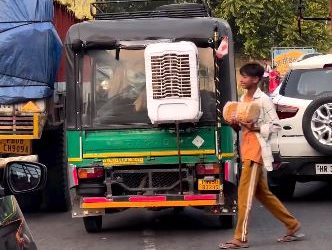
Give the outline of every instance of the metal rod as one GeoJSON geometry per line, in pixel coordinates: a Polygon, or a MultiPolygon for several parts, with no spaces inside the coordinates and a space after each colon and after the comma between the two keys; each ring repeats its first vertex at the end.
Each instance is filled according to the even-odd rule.
{"type": "Polygon", "coordinates": [[[220,161],[221,153],[221,138],[220,133],[222,120],[221,119],[222,113],[221,108],[221,104],[220,75],[220,69],[219,62],[216,58],[216,50],[218,49],[219,43],[218,45],[219,39],[219,34],[218,30],[215,30],[213,39],[214,41],[214,48],[213,52],[214,60],[214,79],[215,83],[216,101],[216,128],[215,132],[216,138],[216,155],[220,161]]]}
{"type": "Polygon", "coordinates": [[[180,136],[179,127],[179,123],[177,120],[175,124],[176,126],[177,142],[178,156],[179,168],[179,172],[180,188],[180,192],[181,196],[183,194],[182,181],[182,163],[181,158],[180,141],[180,136]]]}

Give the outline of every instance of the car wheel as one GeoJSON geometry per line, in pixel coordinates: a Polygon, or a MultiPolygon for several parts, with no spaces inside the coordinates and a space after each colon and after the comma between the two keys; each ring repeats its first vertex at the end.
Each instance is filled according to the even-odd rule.
{"type": "Polygon", "coordinates": [[[317,98],[310,103],[305,112],[303,117],[302,126],[304,135],[309,144],[316,150],[321,153],[328,155],[332,155],[332,97],[332,93],[328,93],[317,98]]]}
{"type": "Polygon", "coordinates": [[[284,179],[280,180],[274,181],[269,180],[269,188],[272,193],[276,195],[279,199],[284,200],[288,200],[292,198],[295,190],[296,182],[295,180],[289,179],[284,179]]]}
{"type": "Polygon", "coordinates": [[[83,217],[83,220],[85,228],[88,233],[97,233],[102,231],[102,216],[89,216],[87,217],[83,217]]]}

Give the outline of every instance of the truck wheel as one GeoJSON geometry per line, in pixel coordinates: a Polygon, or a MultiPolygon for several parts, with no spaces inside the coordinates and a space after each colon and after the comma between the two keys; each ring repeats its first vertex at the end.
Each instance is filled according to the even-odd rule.
{"type": "Polygon", "coordinates": [[[222,215],[218,216],[219,218],[220,228],[225,229],[229,229],[233,228],[235,219],[235,216],[233,215],[222,215]]]}
{"type": "Polygon", "coordinates": [[[328,155],[332,155],[332,121],[331,117],[332,109],[332,93],[329,93],[322,95],[313,100],[307,108],[303,116],[302,126],[304,135],[309,144],[316,150],[321,153],[328,155]]]}
{"type": "Polygon", "coordinates": [[[83,217],[83,220],[85,228],[88,233],[97,233],[102,231],[102,216],[89,216],[87,217],[83,217]]]}
{"type": "Polygon", "coordinates": [[[296,182],[297,181],[289,179],[285,179],[283,180],[273,181],[273,183],[270,183],[269,181],[269,188],[272,193],[276,195],[279,199],[284,200],[288,200],[292,198],[295,190],[296,182]]]}
{"type": "Polygon", "coordinates": [[[62,125],[56,128],[50,129],[44,131],[41,139],[36,142],[36,147],[39,157],[39,161],[47,166],[47,180],[46,187],[43,194],[44,202],[44,206],[47,211],[64,212],[68,210],[70,206],[70,199],[68,187],[67,172],[67,162],[65,156],[65,133],[62,125]]]}

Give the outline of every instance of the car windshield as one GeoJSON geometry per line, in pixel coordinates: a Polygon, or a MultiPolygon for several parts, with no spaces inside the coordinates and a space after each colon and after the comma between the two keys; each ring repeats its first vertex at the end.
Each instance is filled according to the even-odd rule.
{"type": "Polygon", "coordinates": [[[287,97],[305,99],[312,100],[317,96],[327,92],[332,92],[332,68],[326,68],[324,69],[307,69],[293,70],[287,75],[286,79],[283,83],[280,92],[283,95],[287,97]]]}
{"type": "MultiPolygon", "coordinates": [[[[82,121],[84,127],[105,127],[117,125],[146,124],[151,124],[147,114],[146,95],[146,89],[144,59],[144,50],[127,50],[123,49],[117,52],[114,50],[106,50],[90,51],[85,55],[81,74],[83,87],[82,100],[82,121]]],[[[201,92],[201,102],[203,115],[200,121],[208,122],[215,121],[216,112],[215,109],[214,72],[213,51],[209,48],[199,48],[200,65],[199,70],[199,81],[201,92]]]]}

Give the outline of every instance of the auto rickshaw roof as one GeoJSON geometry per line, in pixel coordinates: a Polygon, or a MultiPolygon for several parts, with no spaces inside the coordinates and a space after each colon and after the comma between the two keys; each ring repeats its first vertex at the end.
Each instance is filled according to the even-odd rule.
{"type": "Polygon", "coordinates": [[[171,39],[174,41],[191,41],[200,47],[207,47],[211,46],[211,42],[216,29],[219,33],[219,37],[227,36],[231,39],[231,30],[227,22],[223,20],[209,17],[199,17],[195,18],[152,18],[132,19],[110,20],[97,20],[84,22],[73,25],[68,31],[65,43],[67,49],[75,51],[85,49],[115,49],[120,41],[139,41],[150,40],[171,39]]]}

